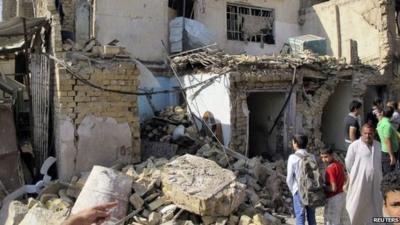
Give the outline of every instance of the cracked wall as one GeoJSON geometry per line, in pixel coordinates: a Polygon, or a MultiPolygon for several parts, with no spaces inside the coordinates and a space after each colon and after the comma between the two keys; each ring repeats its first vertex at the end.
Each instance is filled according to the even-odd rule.
{"type": "MultiPolygon", "coordinates": [[[[59,69],[59,86],[56,94],[59,101],[57,116],[61,124],[60,129],[60,145],[56,154],[60,160],[59,167],[59,174],[62,179],[67,179],[80,172],[89,171],[93,165],[111,166],[117,162],[129,163],[140,161],[140,126],[138,114],[137,95],[125,95],[100,90],[89,86],[76,79],[64,69],[59,69]]],[[[139,73],[134,62],[127,60],[106,60],[100,65],[95,66],[85,61],[79,61],[76,67],[85,80],[100,86],[114,90],[134,92],[137,90],[139,73]]]]}
{"type": "Polygon", "coordinates": [[[302,34],[315,34],[327,38],[328,48],[328,53],[336,57],[342,57],[346,55],[345,53],[349,51],[347,42],[353,40],[357,42],[358,48],[358,54],[362,63],[379,65],[381,68],[381,74],[392,74],[392,68],[393,52],[395,48],[395,38],[392,34],[396,33],[393,1],[389,0],[334,0],[316,5],[307,9],[304,16],[305,21],[301,28],[302,34]]]}
{"type": "MultiPolygon", "coordinates": [[[[343,78],[330,75],[326,80],[314,81],[302,78],[312,72],[301,68],[297,70],[297,84],[294,89],[295,107],[295,116],[291,117],[293,121],[286,120],[287,138],[283,137],[286,142],[290,141],[290,137],[295,133],[302,132],[309,136],[309,144],[308,148],[312,151],[317,151],[326,144],[323,141],[321,128],[324,109],[330,98],[335,91],[339,83],[343,78]],[[314,86],[312,91],[305,91],[303,87],[314,86]]],[[[245,154],[247,150],[248,140],[248,129],[247,98],[249,91],[279,91],[283,90],[287,92],[293,77],[293,69],[283,69],[279,70],[274,70],[264,71],[264,73],[256,72],[232,73],[231,76],[230,96],[231,106],[231,124],[232,134],[230,146],[234,150],[245,154]]],[[[378,71],[361,69],[352,71],[345,78],[351,81],[352,85],[352,98],[362,101],[367,89],[367,85],[377,85],[390,83],[388,78],[377,75],[378,71]]],[[[347,109],[348,105],[338,105],[338,107],[347,109]]],[[[291,147],[288,142],[287,148],[291,147]]],[[[273,106],[277,108],[282,106],[273,106]]],[[[278,149],[277,151],[283,151],[278,149]]]]}
{"type": "MultiPolygon", "coordinates": [[[[53,105],[54,147],[58,161],[57,166],[60,179],[68,181],[72,175],[89,170],[94,164],[99,165],[111,166],[116,160],[135,162],[140,161],[140,128],[136,95],[124,95],[102,91],[86,85],[76,79],[61,65],[55,63],[52,71],[53,99],[53,105]]],[[[134,61],[123,59],[106,59],[99,63],[92,62],[87,57],[83,60],[63,51],[62,46],[60,17],[53,0],[38,0],[36,6],[37,16],[51,18],[51,45],[50,54],[61,60],[70,60],[83,79],[102,87],[122,91],[136,92],[138,88],[138,80],[139,72],[134,61]]]]}

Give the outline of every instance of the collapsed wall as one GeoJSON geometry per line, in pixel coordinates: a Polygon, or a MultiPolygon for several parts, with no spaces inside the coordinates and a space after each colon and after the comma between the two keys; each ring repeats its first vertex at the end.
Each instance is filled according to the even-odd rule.
{"type": "MultiPolygon", "coordinates": [[[[205,77],[201,82],[211,78],[206,74],[229,75],[229,83],[227,87],[231,109],[230,114],[231,121],[229,125],[231,138],[230,148],[248,156],[249,150],[249,120],[251,112],[249,110],[249,97],[251,93],[262,92],[282,93],[286,100],[291,89],[293,89],[287,103],[277,104],[270,106],[284,110],[280,120],[276,115],[272,115],[271,122],[278,122],[274,129],[280,131],[275,133],[281,144],[274,145],[273,156],[280,155],[285,159],[291,152],[290,139],[293,134],[300,132],[305,133],[309,138],[309,147],[311,151],[317,150],[324,145],[322,138],[322,117],[325,107],[340,81],[350,82],[352,86],[352,98],[362,101],[369,85],[380,85],[389,83],[388,76],[380,76],[378,68],[362,64],[351,65],[347,64],[343,60],[328,56],[320,56],[306,52],[303,56],[295,57],[289,55],[269,56],[227,55],[217,51],[206,50],[206,51],[173,58],[173,65],[180,73],[188,76],[205,77]]],[[[266,136],[271,129],[271,127],[263,131],[266,136]]],[[[347,109],[348,105],[339,106],[347,109]]],[[[192,102],[192,96],[187,100],[192,102]]],[[[216,108],[208,110],[219,110],[216,108]]]]}
{"type": "MultiPolygon", "coordinates": [[[[137,95],[125,95],[118,93],[99,90],[80,81],[63,68],[59,68],[58,82],[55,95],[58,100],[56,107],[56,115],[59,125],[56,134],[60,141],[56,147],[59,160],[59,174],[62,179],[68,179],[74,174],[85,171],[89,171],[93,165],[98,164],[105,166],[110,166],[117,161],[121,161],[125,163],[136,162],[140,161],[140,137],[137,99],[137,95]]],[[[134,63],[129,60],[103,60],[101,65],[94,65],[86,61],[79,61],[75,67],[84,80],[103,87],[119,91],[136,92],[138,84],[137,80],[139,73],[134,63]]]]}
{"type": "MultiPolygon", "coordinates": [[[[139,71],[133,61],[125,57],[119,58],[112,56],[107,59],[100,59],[91,54],[91,47],[80,53],[81,49],[72,48],[70,52],[64,51],[61,33],[62,29],[72,29],[73,15],[69,15],[65,21],[64,26],[61,25],[59,12],[53,0],[37,0],[36,5],[36,13],[38,17],[46,17],[52,21],[50,38],[51,42],[50,52],[55,65],[52,70],[53,100],[53,129],[55,154],[58,159],[58,171],[60,179],[69,180],[73,175],[83,171],[89,171],[93,165],[109,166],[119,160],[126,163],[140,162],[140,138],[137,96],[104,91],[102,88],[125,92],[136,92],[138,88],[138,79],[139,71]],[[95,88],[88,83],[94,84],[100,88],[95,88]],[[66,67],[79,77],[73,75],[66,67]]],[[[75,7],[72,1],[62,1],[66,6],[65,11],[71,10],[75,7]]]]}

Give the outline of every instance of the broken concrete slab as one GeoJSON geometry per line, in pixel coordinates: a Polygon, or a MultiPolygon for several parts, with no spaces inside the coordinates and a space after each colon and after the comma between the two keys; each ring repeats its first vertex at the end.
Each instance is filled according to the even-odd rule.
{"type": "Polygon", "coordinates": [[[165,204],[169,203],[169,202],[166,198],[165,196],[157,198],[155,201],[154,201],[149,204],[148,205],[149,210],[153,211],[159,208],[165,204]]]}
{"type": "Polygon", "coordinates": [[[202,216],[228,216],[245,200],[245,185],[236,181],[236,177],[233,172],[222,168],[212,161],[196,156],[187,154],[179,157],[165,166],[163,170],[163,176],[162,181],[164,194],[174,202],[179,207],[202,216]]]}
{"type": "Polygon", "coordinates": [[[142,208],[143,204],[144,204],[144,200],[136,193],[132,195],[131,195],[129,199],[130,203],[134,206],[135,209],[139,209],[142,208]]]}
{"type": "Polygon", "coordinates": [[[161,222],[162,216],[160,213],[156,212],[152,212],[152,214],[151,212],[148,218],[149,225],[154,225],[159,224],[160,220],[161,222]]]}
{"type": "Polygon", "coordinates": [[[253,216],[253,223],[256,225],[268,225],[269,223],[269,222],[264,216],[260,214],[257,214],[253,216]]]}
{"type": "Polygon", "coordinates": [[[115,170],[99,166],[94,166],[83,188],[72,209],[71,213],[74,214],[82,210],[99,205],[100,204],[110,202],[117,201],[118,203],[117,207],[111,211],[111,218],[121,219],[125,216],[127,212],[128,202],[129,197],[131,193],[132,181],[130,177],[122,173],[115,170]]]}
{"type": "Polygon", "coordinates": [[[5,225],[18,225],[23,219],[28,212],[28,206],[18,201],[14,201],[10,203],[8,211],[8,215],[5,225]]]}
{"type": "Polygon", "coordinates": [[[242,215],[240,218],[239,223],[237,224],[242,225],[247,225],[251,224],[252,218],[246,215],[242,215]]]}
{"type": "Polygon", "coordinates": [[[39,203],[38,203],[31,208],[23,219],[19,224],[20,225],[60,225],[65,221],[67,213],[67,211],[62,211],[56,212],[49,210],[45,208],[39,203]]]}

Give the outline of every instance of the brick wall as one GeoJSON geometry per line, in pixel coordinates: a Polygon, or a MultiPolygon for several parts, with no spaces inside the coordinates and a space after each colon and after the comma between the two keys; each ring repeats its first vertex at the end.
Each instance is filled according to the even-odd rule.
{"type": "MultiPolygon", "coordinates": [[[[138,127],[137,104],[137,96],[133,95],[124,95],[117,93],[103,91],[89,86],[76,79],[68,72],[64,69],[60,69],[59,84],[57,95],[59,99],[60,113],[67,116],[72,119],[75,125],[79,126],[83,118],[89,113],[99,117],[113,117],[119,122],[127,122],[133,127],[138,127]]],[[[135,92],[138,86],[137,80],[139,73],[135,64],[131,61],[114,61],[110,60],[108,68],[103,69],[93,67],[89,73],[87,70],[83,78],[93,83],[103,87],[115,90],[135,92]]],[[[85,69],[91,66],[85,61],[80,61],[78,66],[85,69]]],[[[134,132],[137,138],[139,136],[137,132],[134,132]]]]}
{"type": "MultiPolygon", "coordinates": [[[[58,68],[59,75],[56,84],[56,91],[57,105],[55,106],[57,119],[60,127],[59,139],[60,143],[58,154],[63,160],[59,168],[61,178],[66,179],[80,172],[90,170],[92,166],[96,164],[110,166],[117,161],[130,162],[140,162],[140,127],[137,96],[122,94],[100,90],[83,83],[75,78],[65,68],[58,68]],[[88,162],[79,160],[86,157],[93,160],[88,162]],[[63,136],[74,136],[73,142],[63,136]],[[122,130],[121,127],[129,126],[130,131],[122,130]],[[86,133],[82,134],[83,129],[86,133]],[[92,128],[97,126],[101,128],[92,128]],[[120,137],[122,141],[118,141],[120,137]]],[[[127,60],[104,60],[101,65],[84,61],[80,61],[74,65],[85,80],[102,87],[114,90],[133,92],[137,91],[139,73],[134,62],[127,60]]]]}
{"type": "MultiPolygon", "coordinates": [[[[54,90],[53,107],[54,145],[56,151],[59,179],[68,181],[73,175],[83,171],[90,171],[92,164],[109,166],[117,160],[121,159],[125,161],[136,162],[140,161],[140,134],[137,101],[137,95],[123,95],[99,90],[85,85],[76,79],[62,66],[56,63],[52,72],[54,90]]],[[[138,86],[138,71],[135,64],[131,61],[123,60],[105,60],[101,65],[96,63],[74,59],[74,67],[87,80],[100,86],[111,89],[125,91],[136,91],[138,86]]],[[[71,60],[62,49],[61,34],[62,29],[58,13],[53,0],[37,0],[37,10],[38,16],[44,16],[51,19],[51,48],[49,53],[61,60],[71,60]]]]}
{"type": "MultiPolygon", "coordinates": [[[[256,90],[260,91],[287,90],[291,83],[293,74],[293,69],[269,69],[271,70],[260,72],[244,72],[232,73],[230,77],[230,99],[232,106],[231,115],[232,137],[230,145],[231,148],[244,154],[248,144],[248,139],[247,134],[248,130],[248,119],[243,110],[243,104],[247,104],[248,92],[256,90]]],[[[301,89],[296,91],[296,122],[301,122],[286,131],[290,134],[297,132],[302,132],[309,136],[309,150],[314,151],[324,146],[322,139],[321,127],[323,110],[330,97],[334,92],[341,78],[335,76],[331,76],[326,80],[312,93],[305,97],[301,89]]],[[[378,71],[371,69],[350,70],[348,74],[352,76],[353,94],[353,98],[363,101],[363,97],[367,90],[367,85],[375,85],[388,84],[390,76],[382,76],[378,75],[378,71]]],[[[313,72],[306,69],[297,69],[297,81],[300,86],[303,82],[303,76],[313,72]]],[[[324,75],[321,71],[320,75],[324,75]]]]}

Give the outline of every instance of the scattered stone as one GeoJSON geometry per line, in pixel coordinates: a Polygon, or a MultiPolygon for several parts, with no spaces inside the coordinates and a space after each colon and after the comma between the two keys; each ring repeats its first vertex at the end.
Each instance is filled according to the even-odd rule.
{"type": "Polygon", "coordinates": [[[141,197],[142,197],[146,194],[147,190],[147,187],[146,186],[142,184],[137,182],[133,182],[133,185],[132,185],[135,192],[137,194],[141,197]]]}
{"type": "Polygon", "coordinates": [[[133,165],[129,165],[125,167],[122,170],[122,172],[131,177],[134,179],[137,179],[139,175],[138,174],[135,170],[134,166],[133,165]]]}
{"type": "Polygon", "coordinates": [[[226,217],[218,217],[216,221],[215,225],[226,225],[228,221],[228,218],[226,217]]]}
{"type": "Polygon", "coordinates": [[[217,217],[209,216],[204,216],[200,219],[202,219],[204,225],[216,224],[214,223],[217,221],[217,217]]]}
{"type": "Polygon", "coordinates": [[[239,160],[233,164],[234,169],[237,170],[241,169],[245,167],[246,161],[242,159],[239,160]]]}
{"type": "Polygon", "coordinates": [[[129,199],[130,203],[134,206],[135,209],[139,209],[142,208],[143,204],[144,204],[144,200],[136,193],[134,194],[132,194],[129,199]]]}
{"type": "Polygon", "coordinates": [[[7,219],[5,223],[5,225],[18,225],[23,219],[28,212],[29,209],[28,206],[18,201],[12,201],[9,206],[7,219]]]}
{"type": "Polygon", "coordinates": [[[168,202],[166,198],[164,197],[160,197],[148,205],[149,210],[153,211],[159,208],[168,202]]]}
{"type": "Polygon", "coordinates": [[[242,215],[240,218],[239,223],[237,224],[242,225],[249,225],[251,222],[252,218],[246,215],[242,215]]]}
{"type": "Polygon", "coordinates": [[[257,214],[253,216],[253,223],[256,225],[267,225],[269,224],[267,219],[262,215],[261,214],[257,214]]]}
{"type": "Polygon", "coordinates": [[[156,212],[152,212],[152,214],[151,212],[148,218],[148,221],[150,225],[154,225],[159,224],[160,220],[161,222],[162,216],[161,214],[156,212]]]}
{"type": "Polygon", "coordinates": [[[271,214],[267,212],[265,213],[264,214],[264,218],[266,218],[266,220],[267,220],[269,224],[278,225],[280,225],[281,224],[279,219],[271,215],[271,214]]]}
{"type": "Polygon", "coordinates": [[[236,177],[233,172],[219,167],[215,162],[196,156],[186,154],[186,155],[179,157],[165,166],[163,172],[163,188],[164,194],[172,200],[179,207],[202,216],[228,216],[244,201],[245,195],[245,185],[236,181],[236,177]]]}
{"type": "Polygon", "coordinates": [[[54,198],[55,199],[59,197],[57,194],[43,194],[42,196],[41,194],[40,201],[41,202],[44,204],[46,204],[47,200],[48,202],[49,200],[54,198]]]}
{"type": "Polygon", "coordinates": [[[67,212],[68,211],[62,211],[56,212],[49,210],[45,208],[40,204],[36,204],[30,209],[23,219],[19,224],[20,225],[61,225],[66,218],[67,212]]]}
{"type": "Polygon", "coordinates": [[[234,215],[230,215],[229,219],[228,220],[228,225],[237,225],[239,221],[239,217],[234,215]]]}
{"type": "Polygon", "coordinates": [[[151,202],[159,196],[160,196],[160,193],[156,192],[153,193],[146,197],[144,201],[149,202],[151,202]]]}

